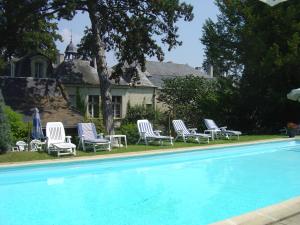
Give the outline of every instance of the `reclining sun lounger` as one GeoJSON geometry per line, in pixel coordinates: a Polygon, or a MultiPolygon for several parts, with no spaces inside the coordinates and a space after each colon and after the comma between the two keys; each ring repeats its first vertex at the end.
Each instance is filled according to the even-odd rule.
{"type": "Polygon", "coordinates": [[[159,131],[158,130],[154,131],[151,124],[148,120],[138,120],[137,123],[137,125],[140,137],[137,143],[137,144],[142,140],[144,140],[146,145],[148,145],[148,142],[153,140],[157,140],[162,144],[163,144],[163,140],[168,140],[172,146],[173,144],[173,137],[169,136],[161,136],[159,131]]]}
{"type": "Polygon", "coordinates": [[[186,142],[186,139],[190,138],[194,138],[199,144],[201,138],[204,139],[209,143],[209,139],[211,136],[207,134],[202,133],[198,133],[196,131],[198,130],[195,128],[187,129],[187,128],[182,120],[174,120],[172,121],[174,129],[177,134],[175,141],[179,138],[182,137],[183,141],[186,142]]]}
{"type": "Polygon", "coordinates": [[[239,140],[239,136],[242,134],[241,131],[229,130],[227,130],[227,127],[218,127],[215,122],[211,119],[204,119],[204,122],[207,128],[208,129],[203,132],[206,133],[210,133],[212,136],[212,140],[215,137],[221,137],[223,136],[228,139],[232,136],[236,136],[239,140]]]}

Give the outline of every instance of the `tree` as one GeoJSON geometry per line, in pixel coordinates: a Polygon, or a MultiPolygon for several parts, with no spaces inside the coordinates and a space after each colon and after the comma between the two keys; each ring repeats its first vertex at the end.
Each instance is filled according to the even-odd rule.
{"type": "Polygon", "coordinates": [[[145,70],[145,56],[156,56],[159,60],[163,60],[164,54],[156,39],[157,37],[161,37],[161,42],[168,45],[170,50],[177,45],[181,44],[178,38],[176,22],[180,19],[187,21],[191,21],[193,17],[192,10],[192,6],[185,3],[181,3],[177,0],[102,0],[98,1],[90,0],[78,1],[72,0],[54,0],[48,2],[48,6],[44,8],[44,13],[48,15],[58,13],[58,18],[72,19],[78,11],[88,12],[91,23],[92,52],[96,58],[98,77],[99,75],[102,107],[104,122],[107,132],[111,133],[113,129],[113,122],[112,103],[110,91],[111,86],[109,80],[112,79],[118,79],[119,74],[109,74],[106,60],[105,51],[114,50],[120,63],[119,68],[126,62],[130,65],[137,62],[145,70]]]}
{"type": "Polygon", "coordinates": [[[180,118],[187,122],[189,125],[200,128],[203,123],[203,118],[213,118],[221,124],[232,125],[236,128],[236,116],[233,112],[234,102],[237,93],[233,81],[229,78],[208,79],[194,76],[189,76],[185,77],[176,77],[178,78],[164,80],[164,84],[159,97],[159,100],[168,105],[170,111],[174,118],[180,118]]]}
{"type": "Polygon", "coordinates": [[[240,116],[241,125],[250,131],[257,130],[261,130],[275,132],[289,120],[295,120],[295,115],[299,115],[300,111],[299,104],[296,104],[286,99],[286,94],[293,88],[299,87],[300,83],[300,64],[299,60],[300,48],[300,28],[299,24],[300,14],[300,2],[291,0],[273,7],[271,7],[259,1],[233,1],[217,0],[216,3],[220,11],[216,23],[208,19],[203,27],[204,34],[201,40],[205,47],[206,59],[204,65],[212,64],[219,75],[225,74],[240,77],[239,90],[239,96],[236,100],[237,112],[240,116]]]}
{"type": "Polygon", "coordinates": [[[29,52],[36,51],[45,54],[53,60],[55,59],[57,51],[55,44],[55,40],[61,40],[60,36],[57,32],[57,22],[50,22],[54,19],[54,15],[44,13],[46,5],[46,1],[44,0],[29,1],[25,0],[1,0],[0,3],[0,58],[5,61],[9,60],[12,56],[19,57],[23,56],[29,52]]]}
{"type": "Polygon", "coordinates": [[[9,123],[4,111],[4,106],[5,106],[2,94],[0,89],[0,154],[3,153],[5,153],[9,148],[11,144],[12,140],[11,131],[9,123]]]}

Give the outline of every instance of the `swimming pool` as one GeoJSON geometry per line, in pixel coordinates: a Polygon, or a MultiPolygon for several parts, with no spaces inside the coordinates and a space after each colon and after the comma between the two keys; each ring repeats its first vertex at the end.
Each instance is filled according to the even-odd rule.
{"type": "Polygon", "coordinates": [[[244,213],[300,195],[300,141],[283,141],[277,142],[188,152],[109,160],[104,160],[33,166],[26,166],[0,169],[0,225],[103,225],[192,225],[198,225],[211,223],[244,213]]]}

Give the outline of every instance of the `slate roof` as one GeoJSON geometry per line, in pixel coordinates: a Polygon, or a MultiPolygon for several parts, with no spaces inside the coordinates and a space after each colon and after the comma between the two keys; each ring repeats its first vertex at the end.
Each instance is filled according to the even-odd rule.
{"type": "MultiPolygon", "coordinates": [[[[90,66],[90,62],[85,60],[77,59],[69,61],[65,61],[58,66],[56,72],[57,77],[63,84],[68,85],[83,85],[81,84],[90,85],[98,85],[100,84],[98,75],[97,71],[94,67],[90,66]]],[[[155,87],[154,86],[147,77],[149,74],[146,72],[142,72],[139,68],[138,71],[140,78],[139,84],[135,86],[155,87]]],[[[119,86],[119,85],[129,87],[130,79],[130,75],[121,77],[119,84],[116,84],[114,80],[109,81],[114,85],[119,86]]],[[[113,70],[112,68],[109,68],[109,73],[111,74],[113,70]]]]}
{"type": "Polygon", "coordinates": [[[180,64],[169,62],[163,62],[147,61],[145,67],[146,65],[146,71],[149,73],[148,78],[153,84],[154,85],[160,88],[161,88],[163,83],[163,79],[171,79],[177,77],[184,77],[190,75],[192,75],[206,78],[210,78],[209,76],[201,71],[196,69],[192,67],[187,64],[180,64]]]}
{"type": "Polygon", "coordinates": [[[59,80],[64,84],[83,85],[81,84],[92,85],[99,85],[99,80],[97,72],[95,68],[91,66],[89,61],[82,60],[78,59],[73,59],[75,60],[66,61],[62,62],[57,68],[56,71],[56,75],[59,80]]]}
{"type": "Polygon", "coordinates": [[[64,89],[62,85],[58,83],[55,79],[39,79],[28,77],[17,78],[5,77],[0,77],[0,88],[2,92],[6,105],[10,106],[12,109],[25,115],[25,121],[31,121],[33,110],[36,106],[39,110],[42,122],[42,126],[45,127],[46,123],[52,121],[60,121],[64,123],[65,128],[72,128],[76,127],[77,123],[82,121],[83,117],[80,113],[69,107],[64,89]]]}

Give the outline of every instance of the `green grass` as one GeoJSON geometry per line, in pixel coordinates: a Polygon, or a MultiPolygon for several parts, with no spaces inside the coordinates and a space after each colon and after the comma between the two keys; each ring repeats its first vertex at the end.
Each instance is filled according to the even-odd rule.
{"type": "MultiPolygon", "coordinates": [[[[283,138],[286,136],[278,135],[244,135],[240,137],[240,140],[233,139],[227,140],[218,140],[212,141],[208,144],[204,143],[202,144],[194,143],[174,142],[174,146],[166,145],[163,146],[159,145],[148,145],[150,146],[142,145],[128,145],[127,150],[125,147],[121,148],[115,148],[111,151],[99,151],[95,153],[93,152],[85,152],[78,150],[76,157],[89,156],[97,155],[112,154],[130,152],[148,151],[151,150],[166,149],[166,151],[169,149],[180,148],[184,147],[207,146],[211,146],[217,144],[239,143],[243,142],[252,141],[264,140],[278,138],[283,138]]],[[[57,159],[57,156],[53,155],[49,155],[45,152],[7,152],[7,153],[0,155],[0,163],[10,162],[14,162],[31,161],[38,160],[57,159]]],[[[59,157],[61,158],[70,157],[66,156],[64,157],[59,157]]]]}

